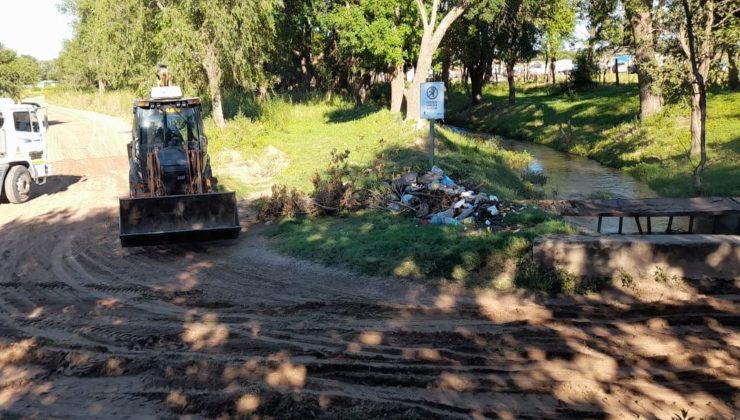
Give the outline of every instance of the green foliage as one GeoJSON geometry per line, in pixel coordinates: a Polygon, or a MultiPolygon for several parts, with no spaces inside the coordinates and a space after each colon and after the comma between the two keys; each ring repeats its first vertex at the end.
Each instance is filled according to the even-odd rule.
{"type": "Polygon", "coordinates": [[[25,56],[19,56],[13,51],[4,47],[0,43],[0,96],[8,96],[19,100],[22,91],[26,85],[34,84],[39,81],[41,72],[40,67],[37,61],[31,57],[25,56]]]}
{"type": "Polygon", "coordinates": [[[654,273],[654,277],[655,281],[661,283],[666,284],[668,281],[668,276],[664,268],[656,265],[656,269],[654,273]]]}
{"type": "Polygon", "coordinates": [[[691,86],[690,69],[687,62],[684,58],[669,55],[665,57],[663,65],[658,66],[650,71],[654,76],[658,88],[662,94],[666,103],[675,104],[680,104],[687,107],[690,103],[690,94],[691,86]]]}
{"type": "Polygon", "coordinates": [[[399,2],[395,0],[357,0],[345,3],[340,7],[335,7],[325,17],[326,25],[335,29],[339,34],[337,45],[341,60],[347,62],[351,65],[357,65],[365,69],[385,71],[391,66],[402,64],[410,58],[404,48],[409,44],[408,39],[414,35],[413,26],[416,16],[416,6],[409,2],[399,2]]]}
{"type": "Polygon", "coordinates": [[[518,263],[514,284],[518,287],[526,290],[553,295],[562,294],[560,293],[571,294],[576,293],[581,294],[585,294],[597,292],[601,290],[608,281],[603,278],[580,278],[564,270],[545,268],[539,266],[528,256],[521,258],[518,263]]]}
{"type": "Polygon", "coordinates": [[[74,38],[66,43],[56,65],[60,77],[73,87],[82,88],[97,86],[102,90],[107,87],[133,89],[143,94],[156,82],[155,70],[158,62],[168,63],[172,79],[186,90],[195,93],[203,93],[210,82],[212,90],[208,93],[215,94],[213,88],[220,89],[221,85],[238,86],[252,89],[265,80],[263,65],[272,45],[276,2],[271,0],[209,2],[202,0],[171,1],[127,0],[65,0],[60,9],[74,17],[74,38]]]}
{"type": "Polygon", "coordinates": [[[553,0],[546,3],[543,7],[543,12],[541,16],[542,22],[543,32],[541,41],[542,47],[547,56],[552,59],[560,55],[564,43],[572,37],[576,21],[576,0],[553,0]]]}
{"type": "Polygon", "coordinates": [[[498,57],[505,62],[515,63],[519,61],[530,61],[536,54],[536,42],[541,30],[537,26],[537,17],[541,11],[539,7],[544,3],[534,0],[507,0],[501,12],[495,39],[495,46],[498,51],[498,57]]]}
{"type": "Polygon", "coordinates": [[[141,89],[150,86],[154,79],[154,65],[158,57],[157,45],[154,41],[157,28],[157,9],[145,0],[65,0],[60,8],[74,18],[73,23],[75,35],[71,40],[66,41],[57,63],[61,78],[73,86],[81,88],[96,85],[100,87],[141,89]]]}
{"type": "MultiPolygon", "coordinates": [[[[623,169],[645,182],[659,194],[667,196],[692,196],[691,177],[693,165],[688,157],[690,141],[689,124],[690,110],[680,105],[669,105],[659,114],[643,122],[638,121],[639,104],[636,86],[600,86],[570,96],[548,88],[533,88],[520,90],[521,103],[515,106],[503,106],[507,93],[505,86],[491,86],[484,93],[484,104],[471,110],[465,92],[451,91],[447,119],[455,124],[467,126],[474,130],[488,132],[547,145],[575,154],[587,156],[609,166],[623,169]]],[[[740,130],[740,121],[737,117],[737,110],[740,105],[740,92],[710,92],[708,100],[707,134],[708,154],[711,165],[706,168],[703,186],[703,195],[740,196],[740,185],[737,181],[740,177],[740,144],[737,134],[740,130]]]]}
{"type": "Polygon", "coordinates": [[[162,58],[170,64],[171,70],[177,81],[185,86],[190,85],[197,91],[202,90],[209,82],[219,87],[223,84],[227,86],[239,86],[249,89],[254,89],[265,80],[263,65],[273,44],[275,30],[274,19],[277,2],[272,0],[229,1],[185,0],[162,1],[161,27],[158,33],[158,41],[161,45],[162,58]]]}
{"type": "Polygon", "coordinates": [[[594,80],[598,73],[598,66],[595,61],[594,54],[590,49],[583,49],[578,52],[574,64],[574,68],[571,72],[569,82],[572,87],[577,89],[592,88],[595,84],[594,80]]]}
{"type": "MultiPolygon", "coordinates": [[[[544,287],[533,277],[531,283],[515,285],[512,281],[517,272],[508,272],[509,267],[514,267],[531,249],[531,240],[541,233],[561,233],[570,231],[564,222],[551,220],[537,224],[526,226],[518,232],[491,232],[469,231],[453,226],[420,226],[416,220],[397,215],[372,211],[367,211],[334,218],[318,218],[306,217],[284,220],[269,229],[268,234],[278,240],[277,246],[289,254],[333,264],[343,265],[367,274],[416,279],[440,279],[472,286],[481,286],[505,289],[520,287],[537,290],[550,290],[550,286],[544,287]],[[502,277],[510,277],[505,282],[502,277]]],[[[575,291],[574,287],[563,291],[575,291]]]]}

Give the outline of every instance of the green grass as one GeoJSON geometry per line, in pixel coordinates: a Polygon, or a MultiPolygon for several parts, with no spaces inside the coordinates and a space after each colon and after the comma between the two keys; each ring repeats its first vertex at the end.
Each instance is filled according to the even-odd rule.
{"type": "MultiPolygon", "coordinates": [[[[425,278],[506,289],[521,287],[552,292],[563,290],[563,283],[551,276],[545,286],[537,286],[536,278],[541,273],[521,265],[531,249],[531,239],[540,234],[572,232],[564,222],[533,209],[520,214],[510,213],[505,220],[522,227],[519,231],[491,232],[446,226],[419,226],[417,220],[385,212],[365,211],[332,217],[304,217],[286,220],[274,224],[266,231],[279,249],[294,256],[348,267],[368,274],[393,276],[420,280],[425,278]]],[[[348,162],[353,173],[362,183],[373,185],[386,180],[374,179],[363,170],[383,165],[385,173],[400,174],[410,170],[424,172],[429,169],[426,134],[403,122],[400,116],[374,106],[356,108],[342,99],[302,98],[300,102],[278,97],[257,105],[250,99],[231,96],[227,101],[228,124],[225,128],[217,128],[209,117],[204,120],[215,170],[236,158],[260,162],[269,145],[281,151],[289,165],[274,174],[274,181],[308,193],[312,188],[311,178],[315,172],[324,173],[332,150],[351,150],[348,162]]],[[[459,183],[508,199],[538,197],[537,189],[522,177],[531,158],[527,153],[500,150],[494,142],[439,129],[436,150],[437,164],[459,183]]],[[[130,103],[133,94],[129,92],[113,92],[100,97],[95,93],[59,92],[46,97],[50,102],[72,107],[90,109],[130,118],[129,105],[118,107],[114,105],[130,103]]],[[[221,178],[221,182],[241,197],[266,187],[245,184],[235,179],[221,178]]]]}
{"type": "MultiPolygon", "coordinates": [[[[573,232],[562,220],[555,220],[540,211],[526,210],[520,215],[511,214],[510,222],[525,221],[530,226],[517,232],[510,231],[495,233],[450,226],[419,225],[415,219],[396,215],[367,211],[330,218],[316,218],[304,217],[282,221],[269,229],[268,234],[277,240],[277,248],[289,254],[330,264],[338,264],[367,274],[397,277],[436,282],[441,281],[460,283],[469,286],[482,286],[506,290],[525,284],[527,289],[538,289],[529,272],[525,278],[519,274],[525,270],[518,266],[531,250],[531,242],[534,237],[545,234],[573,232]]],[[[554,291],[549,286],[542,291],[554,291]]]]}
{"type": "MultiPolygon", "coordinates": [[[[486,87],[484,104],[472,109],[468,106],[469,100],[461,90],[450,92],[450,121],[478,130],[548,145],[570,153],[586,156],[609,166],[623,169],[634,175],[663,196],[694,196],[691,179],[694,162],[687,156],[690,146],[689,109],[676,105],[666,106],[663,112],[643,122],[638,121],[639,107],[637,86],[601,86],[589,91],[562,94],[559,88],[543,87],[526,88],[517,93],[518,103],[514,106],[506,105],[505,84],[486,87]]],[[[708,100],[707,143],[709,164],[705,172],[702,195],[740,196],[740,120],[740,92],[712,92],[708,100]]]]}
{"type": "Polygon", "coordinates": [[[56,105],[69,108],[89,110],[119,117],[130,120],[132,113],[132,103],[134,99],[139,97],[132,91],[109,91],[102,95],[99,94],[95,91],[90,91],[70,90],[63,87],[50,87],[52,88],[38,89],[27,92],[27,96],[32,96],[43,95],[47,101],[56,105]]]}

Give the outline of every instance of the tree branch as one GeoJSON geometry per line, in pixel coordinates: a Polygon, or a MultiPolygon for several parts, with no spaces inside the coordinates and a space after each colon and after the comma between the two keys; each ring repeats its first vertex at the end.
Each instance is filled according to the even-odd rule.
{"type": "Polygon", "coordinates": [[[678,40],[682,50],[686,57],[686,58],[691,59],[691,58],[688,41],[686,32],[685,25],[681,24],[679,30],[678,36],[678,40]]]}
{"type": "Polygon", "coordinates": [[[455,5],[444,17],[437,28],[434,32],[432,42],[436,48],[440,43],[445,33],[455,20],[463,14],[471,4],[471,0],[462,0],[455,5]]]}
{"type": "Polygon", "coordinates": [[[425,4],[424,6],[423,0],[417,0],[417,6],[419,10],[419,12],[422,18],[422,22],[425,29],[429,27],[429,24],[425,4]]]}
{"type": "Polygon", "coordinates": [[[439,0],[433,0],[433,3],[431,15],[430,27],[434,30],[436,24],[436,20],[439,6],[439,0]]]}
{"type": "Polygon", "coordinates": [[[713,28],[717,28],[721,27],[727,20],[737,17],[734,15],[740,13],[740,8],[737,8],[729,13],[719,21],[713,25],[713,28]]]}

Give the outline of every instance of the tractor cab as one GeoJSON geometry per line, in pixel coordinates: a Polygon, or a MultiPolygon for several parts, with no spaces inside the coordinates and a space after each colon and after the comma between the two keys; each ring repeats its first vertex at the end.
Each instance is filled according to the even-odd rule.
{"type": "Polygon", "coordinates": [[[158,160],[163,190],[159,195],[187,194],[203,192],[199,181],[193,182],[199,175],[206,184],[207,191],[212,187],[212,176],[207,151],[207,139],[204,132],[201,114],[200,99],[192,97],[182,97],[179,87],[168,87],[170,89],[154,88],[152,98],[134,100],[134,123],[132,131],[132,141],[129,148],[129,156],[132,161],[131,176],[133,185],[132,196],[140,196],[144,190],[149,190],[149,195],[157,189],[156,180],[150,179],[150,160],[158,160]],[[205,170],[201,173],[192,169],[199,166],[205,170]],[[143,188],[150,183],[151,188],[143,188]]]}

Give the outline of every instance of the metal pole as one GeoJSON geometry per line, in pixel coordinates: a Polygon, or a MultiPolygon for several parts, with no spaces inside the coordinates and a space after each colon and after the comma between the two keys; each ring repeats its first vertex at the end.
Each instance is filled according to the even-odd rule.
{"type": "Polygon", "coordinates": [[[435,120],[430,118],[429,122],[430,126],[429,152],[430,163],[430,167],[434,166],[434,151],[435,129],[434,124],[435,120]]]}

